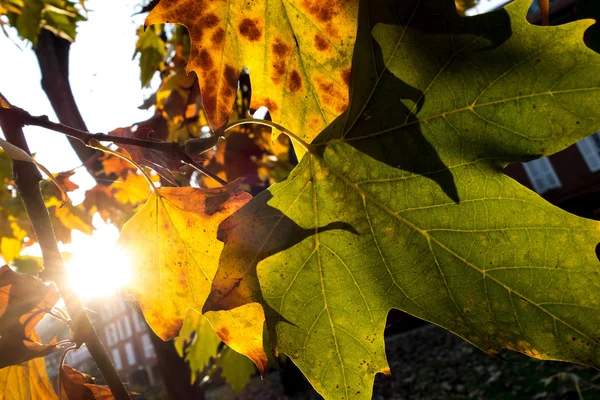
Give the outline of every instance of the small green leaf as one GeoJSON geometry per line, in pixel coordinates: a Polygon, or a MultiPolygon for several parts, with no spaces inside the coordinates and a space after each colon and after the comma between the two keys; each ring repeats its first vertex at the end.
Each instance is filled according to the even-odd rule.
{"type": "Polygon", "coordinates": [[[183,326],[178,336],[174,341],[175,347],[180,356],[188,362],[191,370],[191,382],[194,383],[198,374],[203,372],[211,358],[216,357],[218,348],[221,341],[215,333],[208,320],[197,311],[190,309],[185,316],[183,326]]]}
{"type": "Polygon", "coordinates": [[[138,40],[136,44],[136,49],[134,55],[140,54],[139,62],[141,75],[140,76],[142,87],[148,87],[154,74],[159,71],[163,63],[166,52],[165,43],[157,33],[162,29],[159,25],[146,28],[140,27],[138,31],[138,40]]]}
{"type": "Polygon", "coordinates": [[[218,360],[217,363],[222,369],[221,375],[230,386],[239,394],[244,388],[250,380],[251,377],[256,373],[256,369],[252,361],[251,361],[246,357],[236,352],[230,348],[225,348],[221,356],[218,360]]]}

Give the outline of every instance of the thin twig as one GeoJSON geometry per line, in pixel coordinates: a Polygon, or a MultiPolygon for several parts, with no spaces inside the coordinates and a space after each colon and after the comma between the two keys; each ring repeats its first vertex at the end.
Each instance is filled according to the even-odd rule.
{"type": "Polygon", "coordinates": [[[259,119],[250,118],[246,118],[229,123],[225,128],[224,131],[228,131],[228,130],[240,125],[249,124],[255,124],[267,126],[279,130],[301,146],[309,153],[313,153],[314,151],[313,147],[307,143],[298,136],[284,127],[278,124],[271,121],[259,119]]]}
{"type": "Polygon", "coordinates": [[[90,133],[58,123],[50,121],[47,116],[33,116],[26,111],[16,107],[8,109],[3,109],[2,111],[22,121],[23,125],[38,126],[60,133],[79,140],[89,146],[91,140],[96,140],[102,142],[111,142],[115,144],[130,145],[159,151],[175,155],[183,163],[193,167],[206,176],[214,180],[221,185],[227,185],[227,182],[202,166],[197,164],[190,156],[188,156],[179,144],[175,142],[166,142],[110,135],[99,133],[90,133]]]}
{"type": "MultiPolygon", "coordinates": [[[[25,161],[13,160],[13,176],[19,195],[22,200],[36,237],[42,251],[44,269],[43,273],[45,278],[55,282],[64,301],[72,321],[73,339],[79,348],[84,342],[88,349],[114,396],[116,400],[131,399],[126,389],[97,335],[87,315],[81,302],[72,289],[68,281],[66,268],[58,247],[53,228],[41,192],[39,184],[43,179],[34,164],[25,161]]],[[[27,153],[31,154],[24,136],[23,129],[24,121],[9,109],[0,107],[0,125],[7,140],[27,153]]]]}

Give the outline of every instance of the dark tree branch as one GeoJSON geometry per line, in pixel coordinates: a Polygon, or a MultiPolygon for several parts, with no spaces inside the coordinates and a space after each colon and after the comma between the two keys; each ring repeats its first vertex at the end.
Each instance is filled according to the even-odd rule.
{"type": "Polygon", "coordinates": [[[47,116],[32,116],[26,111],[17,107],[3,110],[8,114],[12,114],[14,118],[18,118],[25,125],[30,125],[43,127],[66,135],[88,146],[91,140],[104,141],[120,144],[131,145],[156,150],[170,154],[179,159],[182,163],[190,165],[206,176],[214,180],[222,185],[227,185],[226,181],[197,163],[185,152],[181,145],[175,142],[165,142],[110,135],[99,133],[91,133],[50,121],[47,116]]]}
{"type": "MultiPolygon", "coordinates": [[[[33,163],[21,161],[13,161],[13,176],[19,194],[23,202],[34,232],[42,251],[44,267],[43,277],[56,283],[72,320],[72,328],[74,339],[78,347],[85,343],[114,396],[118,400],[131,399],[127,391],[97,335],[87,315],[81,302],[69,285],[63,259],[59,251],[51,222],[39,186],[42,177],[33,163]]],[[[11,112],[6,108],[0,108],[0,125],[8,142],[30,154],[23,132],[24,121],[16,114],[11,112]]]]}
{"type": "MultiPolygon", "coordinates": [[[[85,131],[87,128],[76,104],[69,81],[69,54],[71,42],[56,35],[46,29],[41,29],[37,41],[35,52],[40,68],[42,77],[41,84],[59,120],[66,125],[85,131]]],[[[70,143],[79,158],[94,178],[94,173],[102,168],[98,165],[94,165],[96,160],[102,153],[86,146],[76,140],[69,138],[70,143]]]]}

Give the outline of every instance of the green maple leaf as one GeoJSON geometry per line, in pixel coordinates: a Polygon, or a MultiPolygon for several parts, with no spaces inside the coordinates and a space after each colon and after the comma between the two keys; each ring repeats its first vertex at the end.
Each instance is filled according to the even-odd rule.
{"type": "Polygon", "coordinates": [[[310,144],[308,155],[284,181],[277,183],[221,224],[219,234],[225,245],[205,310],[229,309],[254,301],[263,303],[276,350],[288,354],[325,398],[370,398],[375,373],[389,371],[384,350],[383,331],[388,310],[396,308],[444,327],[492,355],[505,347],[538,358],[570,361],[598,367],[600,362],[600,266],[594,250],[600,239],[600,224],[567,214],[501,173],[508,163],[528,160],[563,149],[600,128],[600,57],[584,46],[583,33],[592,22],[582,21],[555,27],[535,27],[524,19],[531,1],[521,0],[490,14],[468,18],[458,17],[453,0],[404,0],[393,3],[376,0],[361,5],[359,29],[352,74],[350,108],[310,144]]]}

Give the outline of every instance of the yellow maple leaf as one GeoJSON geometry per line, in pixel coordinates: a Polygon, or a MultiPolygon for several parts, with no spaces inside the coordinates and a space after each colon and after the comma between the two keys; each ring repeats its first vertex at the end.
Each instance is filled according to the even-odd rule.
{"type": "MultiPolygon", "coordinates": [[[[124,290],[134,296],[140,304],[147,322],[156,334],[164,340],[170,340],[180,332],[186,312],[192,307],[200,312],[209,293],[224,244],[216,238],[219,224],[251,199],[250,195],[238,189],[235,183],[225,187],[212,189],[184,188],[163,188],[152,194],[147,202],[131,220],[124,225],[118,244],[128,252],[132,261],[133,275],[137,278],[124,290]]],[[[265,317],[261,306],[254,306],[225,311],[218,311],[206,316],[220,338],[235,350],[248,356],[264,371],[268,362],[262,346],[262,330],[265,317]],[[232,320],[236,321],[239,333],[229,329],[232,320]]]]}
{"type": "Polygon", "coordinates": [[[234,103],[241,69],[246,65],[251,73],[253,95],[251,107],[267,106],[274,121],[282,124],[308,142],[347,108],[349,95],[350,68],[357,27],[358,0],[334,0],[325,2],[317,0],[300,0],[268,2],[264,0],[251,1],[237,0],[228,1],[162,0],[147,17],[146,25],[168,22],[183,24],[189,29],[191,40],[191,53],[187,70],[196,72],[199,80],[204,109],[211,127],[216,130],[226,124],[234,103]]]}

